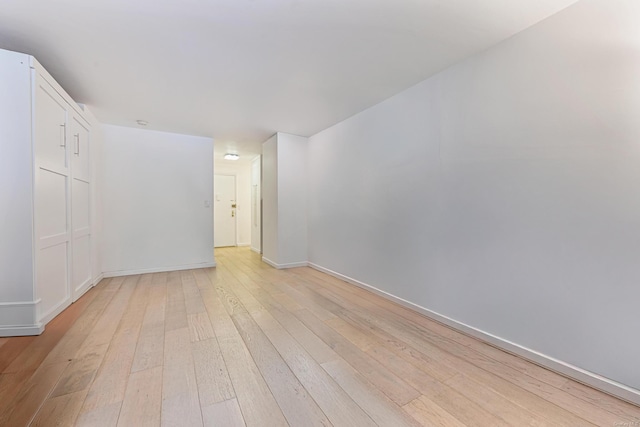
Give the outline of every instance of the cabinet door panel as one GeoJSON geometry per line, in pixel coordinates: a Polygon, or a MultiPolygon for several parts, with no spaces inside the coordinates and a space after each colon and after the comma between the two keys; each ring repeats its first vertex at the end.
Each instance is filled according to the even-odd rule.
{"type": "Polygon", "coordinates": [[[67,131],[66,126],[67,110],[67,106],[65,102],[60,96],[39,74],[36,78],[35,111],[35,142],[36,160],[41,163],[46,164],[50,168],[63,169],[67,169],[67,131]]]}
{"type": "Polygon", "coordinates": [[[86,291],[90,284],[91,278],[91,266],[90,235],[85,235],[78,238],[74,238],[73,245],[73,300],[76,300],[86,291]]]}
{"type": "Polygon", "coordinates": [[[35,260],[36,264],[36,295],[41,301],[38,308],[39,321],[46,322],[71,303],[70,259],[71,253],[70,186],[68,118],[68,105],[60,95],[39,73],[35,77],[34,94],[34,146],[35,168],[34,197],[34,218],[37,248],[35,260]]]}
{"type": "Polygon", "coordinates": [[[89,228],[90,221],[89,216],[89,196],[90,184],[86,182],[74,179],[72,181],[72,214],[73,230],[74,234],[81,232],[85,229],[89,228]]]}
{"type": "Polygon", "coordinates": [[[90,218],[89,199],[90,183],[75,178],[75,170],[71,170],[73,175],[72,184],[72,249],[73,253],[72,264],[72,281],[73,299],[74,301],[82,295],[87,289],[90,284],[91,277],[90,218]]]}
{"type": "Polygon", "coordinates": [[[36,224],[39,240],[42,240],[50,237],[68,233],[67,206],[67,183],[68,177],[42,168],[38,168],[36,179],[36,210],[35,214],[36,224]]]}
{"type": "Polygon", "coordinates": [[[70,123],[70,127],[72,140],[72,151],[71,158],[73,179],[82,180],[88,182],[90,177],[89,151],[90,149],[89,141],[90,133],[88,125],[75,112],[72,116],[70,123]]]}
{"type": "Polygon", "coordinates": [[[50,320],[50,317],[56,314],[70,303],[70,294],[68,284],[68,242],[63,243],[40,250],[38,255],[36,275],[36,282],[37,298],[41,299],[39,310],[39,319],[44,320],[50,320]]]}

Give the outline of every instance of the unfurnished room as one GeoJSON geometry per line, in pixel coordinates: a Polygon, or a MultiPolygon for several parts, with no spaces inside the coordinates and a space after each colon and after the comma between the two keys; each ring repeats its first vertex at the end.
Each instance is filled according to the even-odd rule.
{"type": "Polygon", "coordinates": [[[1,0],[0,5],[0,426],[347,426],[595,426],[640,427],[640,1],[631,0],[1,0]]]}

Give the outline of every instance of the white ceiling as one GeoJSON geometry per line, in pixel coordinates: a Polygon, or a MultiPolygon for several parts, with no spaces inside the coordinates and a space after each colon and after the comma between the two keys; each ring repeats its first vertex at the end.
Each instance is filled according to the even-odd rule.
{"type": "Polygon", "coordinates": [[[260,143],[277,131],[310,136],[420,81],[462,59],[487,48],[570,5],[577,0],[2,0],[0,8],[0,47],[33,54],[76,101],[88,104],[99,119],[107,123],[136,127],[135,119],[147,120],[151,129],[215,137],[220,151],[259,152],[260,143]]]}

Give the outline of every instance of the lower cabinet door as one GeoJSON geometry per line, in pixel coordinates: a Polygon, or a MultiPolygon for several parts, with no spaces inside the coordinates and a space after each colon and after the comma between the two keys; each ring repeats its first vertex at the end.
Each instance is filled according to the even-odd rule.
{"type": "Polygon", "coordinates": [[[37,294],[39,300],[38,309],[38,321],[46,323],[58,314],[71,303],[69,288],[68,265],[69,265],[68,252],[68,242],[62,242],[57,244],[39,249],[37,260],[36,278],[37,294]]]}
{"type": "Polygon", "coordinates": [[[71,235],[69,231],[69,177],[67,168],[59,167],[51,163],[41,162],[36,158],[35,188],[35,209],[34,213],[36,236],[36,278],[37,322],[47,323],[71,303],[70,274],[70,239],[71,235]]]}
{"type": "Polygon", "coordinates": [[[90,241],[90,235],[85,235],[74,239],[73,246],[73,272],[72,276],[73,290],[73,302],[81,296],[88,290],[91,285],[91,264],[90,241]]]}
{"type": "Polygon", "coordinates": [[[75,175],[75,171],[72,171],[73,176],[72,181],[72,254],[72,296],[74,301],[78,299],[91,285],[91,243],[89,198],[90,200],[90,183],[75,175]]]}

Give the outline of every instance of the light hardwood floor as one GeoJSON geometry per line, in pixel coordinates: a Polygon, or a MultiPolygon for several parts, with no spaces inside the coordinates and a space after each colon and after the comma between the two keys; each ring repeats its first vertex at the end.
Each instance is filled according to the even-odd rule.
{"type": "Polygon", "coordinates": [[[262,263],[259,256],[245,248],[216,250],[217,268],[124,277],[104,280],[50,323],[40,337],[0,338],[0,426],[85,426],[243,426],[312,426],[316,425],[355,426],[591,426],[640,425],[640,408],[606,395],[464,335],[366,291],[309,268],[278,271],[262,263]]]}

